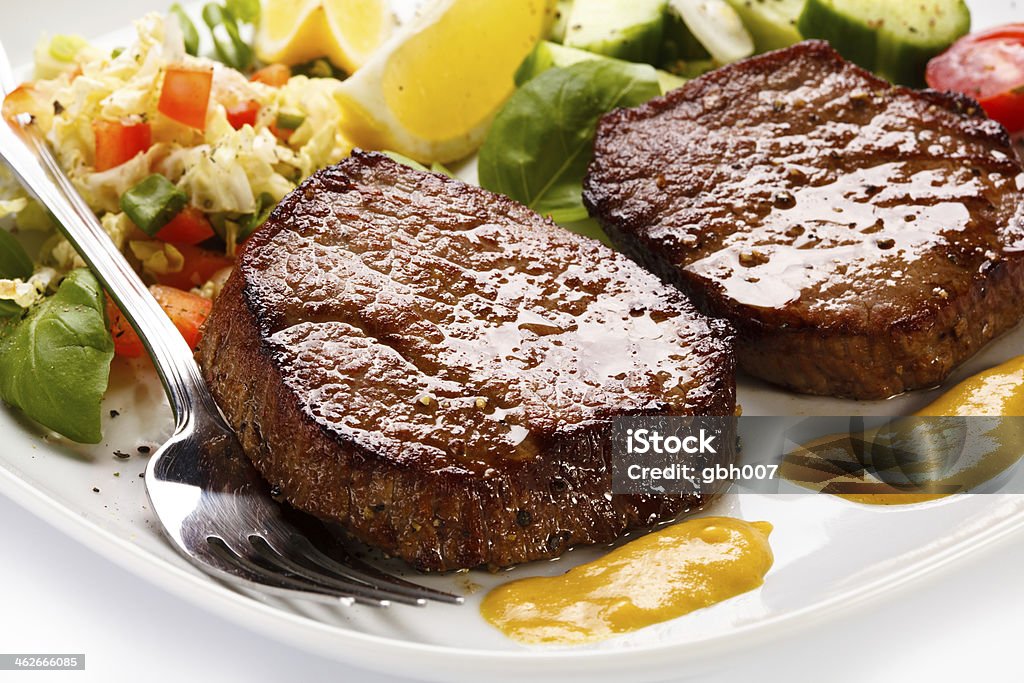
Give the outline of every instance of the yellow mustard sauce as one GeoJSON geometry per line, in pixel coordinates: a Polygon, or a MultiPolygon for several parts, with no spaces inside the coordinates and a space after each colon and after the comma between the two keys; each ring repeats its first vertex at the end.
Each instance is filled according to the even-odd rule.
{"type": "MultiPolygon", "coordinates": [[[[993,420],[982,425],[984,431],[974,437],[972,443],[985,443],[987,450],[962,468],[930,481],[925,492],[906,492],[879,480],[867,478],[863,473],[852,475],[846,473],[856,469],[855,436],[847,434],[831,435],[809,442],[786,456],[780,469],[780,475],[790,481],[807,488],[837,495],[853,502],[875,505],[905,505],[933,501],[982,484],[1013,466],[1024,454],[1024,423],[1020,420],[993,420]],[[844,470],[840,463],[848,463],[852,468],[844,470]]],[[[913,417],[1024,417],[1024,355],[967,379],[922,410],[913,417]]],[[[876,439],[881,431],[877,428],[864,433],[864,441],[876,439]]],[[[928,427],[938,431],[942,424],[928,422],[928,427]]],[[[937,434],[936,447],[941,447],[941,435],[937,434]]]]}
{"type": "Polygon", "coordinates": [[[760,587],[774,560],[768,539],[772,526],[766,522],[749,522],[727,517],[709,517],[689,520],[649,534],[616,549],[597,560],[576,567],[561,576],[529,578],[513,581],[491,590],[481,605],[481,614],[508,637],[524,643],[570,645],[603,640],[690,613],[760,587]]]}

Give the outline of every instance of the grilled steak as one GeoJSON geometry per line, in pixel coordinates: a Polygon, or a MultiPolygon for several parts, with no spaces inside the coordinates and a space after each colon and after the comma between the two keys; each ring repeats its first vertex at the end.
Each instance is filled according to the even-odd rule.
{"type": "Polygon", "coordinates": [[[651,499],[610,495],[610,424],[619,415],[732,415],[735,409],[734,363],[727,325],[702,317],[680,293],[600,243],[567,232],[510,200],[437,174],[420,173],[380,155],[357,153],[339,165],[316,174],[283,201],[260,231],[250,239],[206,326],[198,356],[212,390],[256,467],[297,508],[343,525],[355,537],[426,570],[506,565],[556,556],[572,545],[611,541],[630,528],[645,526],[704,503],[700,496],[651,499]]]}
{"type": "Polygon", "coordinates": [[[738,363],[749,373],[800,392],[874,400],[941,383],[955,367],[1019,321],[1024,311],[1024,173],[1006,133],[966,97],[896,88],[844,60],[825,43],[809,42],[717,70],[639,108],[613,112],[601,120],[584,200],[619,246],[688,294],[705,313],[729,319],[737,329],[738,363]]]}

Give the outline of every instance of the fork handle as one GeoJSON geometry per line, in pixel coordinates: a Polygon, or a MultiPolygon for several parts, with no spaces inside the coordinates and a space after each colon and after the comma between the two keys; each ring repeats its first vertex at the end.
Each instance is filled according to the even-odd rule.
{"type": "Polygon", "coordinates": [[[24,125],[19,121],[0,120],[0,152],[22,184],[55,216],[63,234],[83,258],[136,331],[151,357],[166,391],[179,429],[190,419],[190,407],[196,401],[209,402],[201,374],[187,343],[105,231],[96,216],[61,169],[52,154],[31,123],[24,125]]]}

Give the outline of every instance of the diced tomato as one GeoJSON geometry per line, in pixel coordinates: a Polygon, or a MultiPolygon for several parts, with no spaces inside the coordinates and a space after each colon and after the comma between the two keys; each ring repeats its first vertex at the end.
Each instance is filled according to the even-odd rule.
{"type": "Polygon", "coordinates": [[[192,68],[179,65],[167,67],[157,109],[163,114],[183,124],[199,130],[205,130],[207,112],[212,86],[213,68],[192,68]]]}
{"type": "Polygon", "coordinates": [[[927,83],[934,89],[960,92],[976,99],[990,117],[1000,122],[1012,133],[1024,130],[1024,23],[1016,23],[970,35],[958,41],[946,52],[930,61],[926,74],[927,83]]]}
{"type": "Polygon", "coordinates": [[[174,245],[180,252],[184,258],[184,265],[181,272],[158,276],[158,281],[162,284],[186,290],[202,285],[210,279],[217,271],[233,265],[233,261],[222,254],[184,243],[175,243],[174,245]]]}
{"type": "Polygon", "coordinates": [[[141,340],[113,301],[107,296],[107,314],[113,339],[115,354],[122,357],[133,358],[142,356],[145,350],[141,340]]]}
{"type": "Polygon", "coordinates": [[[105,171],[118,166],[134,158],[137,154],[146,152],[153,142],[150,123],[95,120],[92,124],[95,142],[95,167],[97,171],[105,171]]]}
{"type": "Polygon", "coordinates": [[[260,104],[255,101],[249,101],[234,106],[227,109],[227,117],[230,124],[236,130],[241,128],[245,125],[255,126],[260,109],[260,104]]]}
{"type": "MultiPolygon", "coordinates": [[[[169,286],[155,285],[150,287],[150,291],[161,307],[170,318],[190,347],[194,349],[201,339],[201,327],[210,313],[212,302],[205,298],[169,286]]],[[[113,301],[107,297],[107,308],[116,355],[129,358],[140,357],[145,353],[145,348],[141,340],[113,301]]]]}
{"type": "Polygon", "coordinates": [[[249,80],[259,82],[275,87],[281,87],[285,85],[291,77],[291,70],[288,66],[281,64],[271,64],[255,72],[249,80]]]}
{"type": "Polygon", "coordinates": [[[152,285],[150,291],[184,337],[190,348],[196,348],[202,336],[201,327],[210,313],[213,303],[208,299],[173,287],[158,285],[152,285]]]}
{"type": "Polygon", "coordinates": [[[194,245],[209,239],[214,236],[214,230],[203,212],[193,207],[189,206],[184,209],[167,224],[156,233],[157,238],[166,242],[194,245]]]}

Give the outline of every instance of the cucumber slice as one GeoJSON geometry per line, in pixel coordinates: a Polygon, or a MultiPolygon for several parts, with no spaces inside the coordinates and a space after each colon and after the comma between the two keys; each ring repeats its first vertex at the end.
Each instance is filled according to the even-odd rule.
{"type": "Polygon", "coordinates": [[[548,39],[557,43],[561,43],[564,41],[568,27],[568,22],[573,3],[572,0],[558,0],[555,6],[554,15],[554,19],[548,33],[548,39]]]}
{"type": "Polygon", "coordinates": [[[737,13],[754,40],[756,51],[761,53],[784,48],[800,42],[803,38],[796,26],[807,0],[726,0],[737,13]]]}
{"type": "Polygon", "coordinates": [[[942,52],[970,30],[971,19],[970,12],[964,0],[930,0],[926,3],[914,2],[893,2],[885,0],[808,0],[798,22],[798,28],[805,37],[827,39],[844,57],[896,83],[916,87],[923,86],[925,69],[929,60],[942,52]]]}
{"type": "MultiPolygon", "coordinates": [[[[524,61],[515,74],[515,83],[518,88],[550,68],[565,67],[584,61],[603,59],[612,59],[594,53],[568,47],[547,41],[541,41],[524,61]]],[[[684,85],[688,80],[661,70],[654,70],[663,94],[684,85]]]]}
{"type": "Polygon", "coordinates": [[[574,0],[569,16],[564,45],[623,60],[654,64],[657,60],[663,37],[665,0],[574,0]]]}
{"type": "Polygon", "coordinates": [[[710,60],[711,56],[707,50],[693,34],[679,14],[666,7],[664,35],[659,61],[661,65],[670,70],[677,68],[677,63],[681,62],[702,61],[710,60]]]}
{"type": "Polygon", "coordinates": [[[669,0],[669,9],[682,18],[688,28],[707,50],[715,61],[721,64],[728,64],[753,55],[755,47],[751,36],[744,26],[737,12],[724,0],[669,0]]]}

